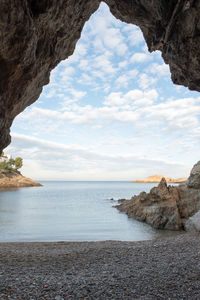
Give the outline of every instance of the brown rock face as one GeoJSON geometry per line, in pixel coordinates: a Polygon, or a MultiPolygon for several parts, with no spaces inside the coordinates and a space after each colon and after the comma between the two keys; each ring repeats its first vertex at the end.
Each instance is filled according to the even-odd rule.
{"type": "Polygon", "coordinates": [[[200,210],[200,188],[196,188],[200,185],[200,170],[199,166],[200,162],[198,162],[193,168],[187,182],[178,186],[168,186],[164,177],[158,186],[151,189],[149,193],[143,192],[137,196],[133,196],[130,200],[119,200],[120,204],[116,206],[120,211],[125,212],[128,216],[147,223],[156,228],[175,230],[183,229],[186,221],[189,217],[193,216],[196,212],[200,210]],[[188,183],[193,182],[194,184],[189,186],[188,183]]]}
{"type": "MultiPolygon", "coordinates": [[[[1,11],[0,16],[0,31],[1,35],[0,58],[0,151],[8,145],[10,141],[9,130],[14,118],[29,105],[36,101],[40,94],[43,86],[49,82],[50,71],[61,61],[73,53],[76,43],[80,36],[84,24],[97,9],[101,1],[96,0],[0,0],[1,11]]],[[[174,83],[180,84],[200,92],[200,0],[189,0],[185,1],[175,0],[134,0],[130,1],[124,0],[105,0],[115,17],[123,21],[137,25],[141,28],[150,51],[161,50],[164,61],[169,64],[174,83]]]]}
{"type": "Polygon", "coordinates": [[[120,205],[116,206],[120,211],[126,212],[128,216],[147,223],[156,228],[175,230],[178,230],[182,228],[182,224],[177,205],[178,200],[179,196],[178,192],[176,188],[172,186],[167,187],[166,179],[163,178],[158,186],[151,189],[150,193],[143,192],[136,196],[132,196],[131,200],[127,200],[123,201],[120,205]]]}
{"type": "Polygon", "coordinates": [[[29,178],[22,176],[19,172],[11,171],[9,172],[1,172],[0,175],[0,190],[3,189],[17,188],[24,187],[42,186],[40,183],[36,182],[29,178]]]}

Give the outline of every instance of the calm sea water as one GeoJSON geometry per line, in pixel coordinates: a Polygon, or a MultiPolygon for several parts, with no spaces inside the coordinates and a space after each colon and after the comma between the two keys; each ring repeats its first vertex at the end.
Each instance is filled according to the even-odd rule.
{"type": "Polygon", "coordinates": [[[112,206],[117,204],[116,199],[122,198],[128,198],[143,191],[149,191],[153,184],[140,184],[128,182],[70,182],[42,181],[43,187],[24,188],[13,190],[0,192],[0,241],[89,241],[112,240],[133,241],[151,239],[162,235],[171,234],[171,232],[154,230],[148,225],[129,218],[112,206]]]}

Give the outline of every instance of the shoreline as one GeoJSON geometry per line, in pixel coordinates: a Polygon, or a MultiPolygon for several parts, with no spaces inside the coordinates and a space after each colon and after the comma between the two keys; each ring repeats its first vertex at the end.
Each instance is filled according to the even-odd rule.
{"type": "Polygon", "coordinates": [[[66,240],[62,239],[58,240],[36,240],[38,239],[32,240],[25,240],[1,241],[0,239],[0,245],[3,244],[32,244],[45,244],[43,243],[51,244],[56,243],[54,244],[61,243],[67,243],[65,244],[75,243],[79,244],[80,243],[102,243],[109,242],[132,243],[136,243],[160,240],[160,239],[171,238],[176,237],[180,235],[184,235],[188,234],[188,232],[184,230],[171,231],[163,229],[160,229],[161,232],[165,231],[165,234],[162,234],[148,239],[138,240],[122,240],[116,239],[92,240],[86,240],[88,239],[82,240],[66,240]]]}
{"type": "Polygon", "coordinates": [[[200,299],[200,278],[199,274],[200,262],[200,243],[199,234],[190,234],[186,233],[173,237],[163,237],[152,240],[131,242],[111,241],[87,242],[0,242],[0,265],[1,269],[0,274],[1,279],[0,284],[0,296],[1,300],[8,299],[52,299],[60,300],[65,299],[136,299],[140,300],[171,299],[200,299]]]}

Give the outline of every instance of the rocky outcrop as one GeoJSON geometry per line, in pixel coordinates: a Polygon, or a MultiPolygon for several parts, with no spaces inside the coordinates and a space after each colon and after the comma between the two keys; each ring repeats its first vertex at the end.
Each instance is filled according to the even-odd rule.
{"type": "Polygon", "coordinates": [[[1,172],[0,175],[0,190],[5,189],[13,188],[28,187],[38,186],[42,186],[40,183],[36,182],[29,178],[27,178],[23,176],[18,172],[11,171],[9,172],[1,172]]]}
{"type": "Polygon", "coordinates": [[[154,175],[150,176],[146,178],[139,180],[131,181],[134,183],[158,183],[163,179],[161,178],[165,178],[166,182],[169,183],[182,183],[186,181],[186,178],[182,178],[174,179],[167,177],[162,176],[164,175],[154,175]]]}
{"type": "Polygon", "coordinates": [[[164,178],[163,178],[158,186],[151,189],[150,193],[142,192],[138,196],[134,196],[129,200],[124,200],[121,204],[116,206],[120,211],[126,212],[128,216],[140,221],[146,222],[155,228],[162,228],[174,230],[178,230],[182,228],[182,224],[178,209],[177,202],[179,197],[178,192],[176,188],[172,186],[167,187],[167,184],[164,178]]]}
{"type": "MultiPolygon", "coordinates": [[[[70,56],[73,52],[77,41],[80,37],[84,24],[100,5],[100,0],[34,0],[0,0],[1,13],[0,18],[1,45],[0,50],[0,93],[1,97],[0,106],[0,152],[9,144],[10,140],[9,130],[14,118],[29,105],[36,101],[40,94],[43,86],[49,82],[50,71],[62,60],[70,56]]],[[[173,82],[188,87],[193,90],[200,91],[200,0],[167,0],[134,0],[130,1],[124,0],[104,0],[109,6],[111,11],[115,17],[125,22],[134,24],[140,27],[142,31],[150,52],[160,50],[165,63],[169,64],[173,82]]]]}
{"type": "Polygon", "coordinates": [[[192,169],[189,177],[187,182],[187,186],[190,188],[200,189],[200,160],[198,163],[194,165],[192,169]]]}
{"type": "Polygon", "coordinates": [[[186,231],[193,232],[200,232],[200,211],[198,211],[198,212],[188,219],[186,223],[185,222],[185,227],[186,231]]]}
{"type": "Polygon", "coordinates": [[[151,189],[149,193],[143,192],[137,196],[133,196],[130,200],[119,200],[120,204],[116,206],[120,211],[125,212],[128,216],[147,223],[156,228],[175,230],[183,229],[189,217],[193,216],[197,212],[200,210],[200,189],[196,188],[200,185],[200,161],[194,167],[191,172],[191,174],[186,183],[176,186],[168,186],[164,177],[158,186],[151,189]],[[199,177],[199,183],[197,182],[199,177]]]}

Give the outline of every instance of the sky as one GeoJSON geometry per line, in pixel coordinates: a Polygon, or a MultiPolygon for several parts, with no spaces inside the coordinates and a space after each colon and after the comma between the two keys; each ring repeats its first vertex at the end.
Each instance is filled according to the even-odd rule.
{"type": "Polygon", "coordinates": [[[99,8],[85,25],[73,55],[63,61],[52,71],[49,84],[45,86],[39,99],[16,118],[11,129],[12,142],[4,151],[14,157],[22,156],[24,164],[22,171],[23,175],[41,180],[133,180],[156,174],[162,174],[173,178],[188,177],[192,167],[199,159],[200,125],[200,94],[181,86],[174,85],[171,80],[169,68],[164,62],[159,51],[149,53],[142,34],[139,28],[133,25],[124,23],[112,16],[106,4],[102,3],[99,8]]]}

